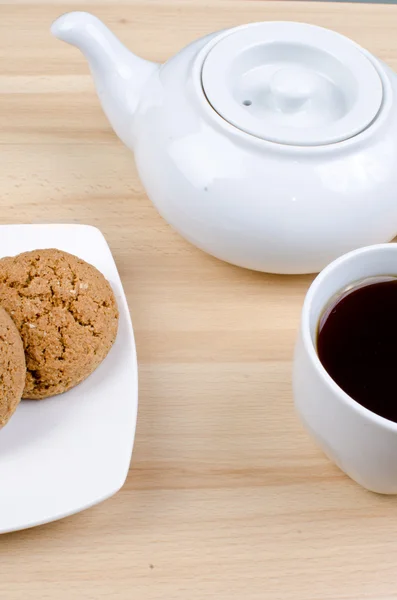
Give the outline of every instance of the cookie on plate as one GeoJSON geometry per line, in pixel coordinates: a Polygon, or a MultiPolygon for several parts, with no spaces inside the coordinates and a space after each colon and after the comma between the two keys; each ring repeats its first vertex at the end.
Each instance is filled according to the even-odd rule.
{"type": "Polygon", "coordinates": [[[0,427],[5,425],[13,414],[21,399],[25,384],[26,372],[25,358],[23,344],[17,328],[8,314],[4,309],[0,308],[0,427]]]}
{"type": "Polygon", "coordinates": [[[9,313],[19,332],[24,345],[27,371],[26,382],[22,397],[29,399],[41,399],[62,393],[77,385],[90,375],[107,355],[116,338],[118,326],[118,309],[112,288],[103,275],[93,266],[75,256],[56,249],[46,249],[23,253],[13,257],[7,257],[0,260],[0,305],[9,313]]]}

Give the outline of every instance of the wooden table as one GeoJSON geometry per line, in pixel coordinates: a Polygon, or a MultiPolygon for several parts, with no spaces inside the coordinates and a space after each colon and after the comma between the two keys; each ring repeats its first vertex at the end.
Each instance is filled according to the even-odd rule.
{"type": "Polygon", "coordinates": [[[333,28],[351,37],[397,68],[397,7],[242,0],[163,0],[71,2],[16,0],[0,5],[0,186],[1,222],[85,222],[100,227],[110,243],[124,283],[135,327],[140,369],[140,405],[137,434],[130,474],[124,487],[114,498],[79,515],[38,528],[0,537],[0,598],[6,600],[204,600],[376,600],[397,598],[397,498],[376,496],[361,489],[328,462],[304,432],[294,413],[291,394],[291,359],[302,300],[312,277],[271,276],[250,272],[217,261],[190,246],[168,227],[148,201],[134,168],[133,157],[114,136],[101,112],[85,62],[78,51],[51,38],[48,29],[53,18],[76,7],[93,11],[140,55],[162,62],[191,40],[214,30],[248,21],[288,19],[306,21],[333,28]]]}

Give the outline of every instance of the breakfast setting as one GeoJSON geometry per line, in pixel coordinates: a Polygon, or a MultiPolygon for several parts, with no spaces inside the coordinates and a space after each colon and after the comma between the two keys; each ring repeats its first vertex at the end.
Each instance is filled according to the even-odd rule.
{"type": "Polygon", "coordinates": [[[394,396],[397,320],[397,5],[376,3],[245,0],[95,0],[85,2],[3,2],[0,91],[2,220],[0,231],[0,533],[4,574],[0,583],[0,596],[12,600],[38,599],[241,600],[390,600],[396,597],[393,518],[397,499],[397,402],[394,396]]]}

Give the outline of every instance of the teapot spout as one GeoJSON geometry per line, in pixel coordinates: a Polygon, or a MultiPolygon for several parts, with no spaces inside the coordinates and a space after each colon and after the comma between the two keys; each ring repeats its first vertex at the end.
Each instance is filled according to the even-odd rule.
{"type": "Polygon", "coordinates": [[[55,37],[78,47],[88,60],[90,68],[103,109],[116,133],[127,146],[132,147],[133,143],[133,135],[132,118],[140,98],[142,89],[152,73],[158,69],[159,65],[138,57],[131,53],[97,17],[85,12],[71,12],[60,17],[52,24],[51,31],[55,37]]]}

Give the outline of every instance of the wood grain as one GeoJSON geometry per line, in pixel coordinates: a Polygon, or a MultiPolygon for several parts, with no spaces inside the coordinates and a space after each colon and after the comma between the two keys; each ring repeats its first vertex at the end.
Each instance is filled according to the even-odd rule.
{"type": "Polygon", "coordinates": [[[290,380],[291,360],[301,304],[312,277],[278,277],[245,271],[214,260],[183,241],[156,213],[137,178],[133,158],[112,133],[100,109],[85,62],[78,51],[51,38],[48,27],[55,17],[69,9],[89,9],[105,20],[128,45],[141,55],[161,62],[190,41],[213,30],[254,20],[288,19],[316,23],[346,33],[397,69],[397,7],[348,4],[265,2],[258,0],[93,0],[89,2],[16,0],[0,3],[0,175],[1,223],[80,222],[101,227],[112,248],[128,297],[136,333],[140,370],[140,404],[137,436],[130,473],[124,488],[112,499],[79,515],[42,527],[0,537],[0,597],[9,600],[102,600],[202,600],[207,597],[222,600],[387,600],[397,597],[396,499],[377,496],[360,489],[324,458],[302,429],[293,412],[290,380]]]}

